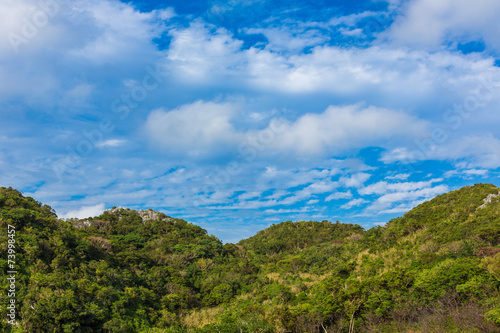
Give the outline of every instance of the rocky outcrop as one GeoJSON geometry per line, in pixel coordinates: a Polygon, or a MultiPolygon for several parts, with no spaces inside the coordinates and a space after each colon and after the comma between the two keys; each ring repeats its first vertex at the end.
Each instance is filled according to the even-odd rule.
{"type": "Polygon", "coordinates": [[[88,220],[79,220],[75,221],[71,224],[76,228],[83,228],[85,229],[90,227],[91,226],[91,222],[88,220]]]}
{"type": "Polygon", "coordinates": [[[139,210],[138,209],[137,214],[142,218],[143,222],[149,220],[155,220],[160,219],[165,220],[167,217],[162,213],[149,209],[147,210],[139,210]]]}
{"type": "Polygon", "coordinates": [[[487,207],[490,203],[491,204],[493,200],[494,199],[500,196],[500,192],[497,194],[490,194],[485,198],[483,204],[477,208],[480,209],[487,207]]]}
{"type": "Polygon", "coordinates": [[[120,212],[123,210],[130,212],[130,211],[134,212],[140,216],[143,222],[145,222],[151,220],[157,220],[159,219],[164,221],[168,221],[173,220],[171,217],[167,216],[163,213],[150,209],[146,210],[134,210],[129,208],[117,207],[116,207],[109,210],[107,210],[111,213],[117,213],[121,216],[120,212]]]}
{"type": "MultiPolygon", "coordinates": [[[[151,209],[145,210],[135,210],[128,208],[119,207],[115,207],[106,211],[116,216],[120,219],[125,215],[130,215],[130,213],[135,213],[141,218],[143,223],[147,221],[154,221],[158,220],[165,221],[172,221],[171,223],[175,224],[176,222],[173,218],[168,216],[163,213],[151,209]]],[[[99,230],[106,230],[110,225],[110,221],[105,221],[98,219],[87,219],[83,220],[76,220],[71,223],[76,228],[88,229],[92,226],[96,227],[99,230]]]]}

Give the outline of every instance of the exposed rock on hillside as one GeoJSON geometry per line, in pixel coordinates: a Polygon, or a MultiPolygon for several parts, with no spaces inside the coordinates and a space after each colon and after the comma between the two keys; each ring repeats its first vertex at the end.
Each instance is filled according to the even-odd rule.
{"type": "Polygon", "coordinates": [[[484,203],[480,206],[477,208],[480,209],[487,207],[490,203],[491,204],[493,200],[494,199],[500,196],[500,192],[497,194],[490,194],[484,199],[484,203]]]}
{"type": "Polygon", "coordinates": [[[163,213],[150,209],[146,210],[134,210],[129,208],[117,207],[116,207],[109,210],[108,211],[113,214],[117,213],[121,218],[121,213],[122,211],[126,211],[127,213],[134,212],[140,216],[143,222],[145,222],[151,220],[155,220],[159,219],[165,221],[169,221],[174,219],[168,216],[167,216],[163,213]]]}

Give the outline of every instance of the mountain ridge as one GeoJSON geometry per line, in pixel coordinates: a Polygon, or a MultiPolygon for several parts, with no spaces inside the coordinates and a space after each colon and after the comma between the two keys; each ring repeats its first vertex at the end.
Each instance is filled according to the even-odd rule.
{"type": "MultiPolygon", "coordinates": [[[[136,210],[115,207],[94,218],[60,220],[51,208],[10,188],[0,188],[0,226],[12,225],[16,230],[19,293],[17,326],[12,326],[3,320],[0,327],[7,332],[238,332],[350,332],[354,329],[361,332],[454,332],[500,332],[500,200],[498,187],[491,184],[477,184],[437,196],[384,225],[365,230],[359,225],[325,221],[289,221],[273,225],[236,244],[224,243],[198,226],[151,210],[136,210]]],[[[6,266],[7,238],[5,233],[0,236],[2,247],[0,262],[6,266]]],[[[3,311],[8,298],[3,292],[0,300],[3,311]]]]}

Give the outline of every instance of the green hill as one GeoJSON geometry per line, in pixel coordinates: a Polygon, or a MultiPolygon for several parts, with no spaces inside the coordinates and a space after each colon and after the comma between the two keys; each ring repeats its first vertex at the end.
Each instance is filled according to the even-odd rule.
{"type": "MultiPolygon", "coordinates": [[[[83,220],[59,220],[51,208],[23,195],[12,188],[0,188],[1,264],[8,271],[9,240],[15,239],[16,305],[15,326],[10,325],[5,315],[0,324],[3,332],[249,332],[500,332],[500,203],[499,188],[490,184],[477,184],[439,196],[388,222],[386,226],[365,230],[357,225],[325,221],[284,222],[272,226],[237,244],[225,244],[198,226],[157,212],[114,208],[97,217],[83,220]],[[16,229],[9,239],[8,229],[16,229]]],[[[1,313],[7,313],[9,282],[2,278],[0,300],[1,313]]]]}
{"type": "Polygon", "coordinates": [[[500,189],[490,184],[478,184],[474,186],[469,186],[437,197],[420,205],[408,212],[402,217],[389,222],[387,226],[387,236],[400,237],[424,228],[428,229],[426,234],[432,236],[438,243],[444,243],[461,240],[477,238],[487,243],[500,243],[500,197],[495,197],[500,193],[500,189]],[[491,202],[485,204],[484,201],[490,194],[491,202]]]}
{"type": "Polygon", "coordinates": [[[307,248],[329,242],[337,243],[341,242],[347,237],[357,233],[363,233],[363,228],[358,225],[335,223],[324,221],[320,223],[311,221],[294,222],[288,221],[270,227],[259,232],[254,236],[240,242],[244,248],[258,255],[273,256],[280,254],[286,255],[298,253],[307,248]]]}

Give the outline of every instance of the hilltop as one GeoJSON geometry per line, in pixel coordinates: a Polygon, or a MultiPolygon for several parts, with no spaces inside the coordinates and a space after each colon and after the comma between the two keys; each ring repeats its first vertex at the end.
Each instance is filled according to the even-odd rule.
{"type": "MultiPolygon", "coordinates": [[[[10,224],[16,229],[17,303],[17,326],[13,328],[3,319],[0,326],[4,332],[288,332],[500,332],[500,189],[490,184],[476,184],[437,197],[420,205],[384,226],[365,230],[358,225],[326,221],[289,221],[274,225],[237,244],[226,244],[200,227],[155,211],[114,208],[95,218],[60,220],[51,208],[10,188],[0,188],[0,225],[4,231],[10,224]]],[[[6,268],[8,236],[5,232],[0,234],[2,248],[0,260],[6,268]]],[[[6,309],[7,295],[4,291],[0,297],[2,312],[6,309]]],[[[4,278],[2,289],[9,289],[4,278]]]]}

